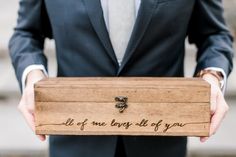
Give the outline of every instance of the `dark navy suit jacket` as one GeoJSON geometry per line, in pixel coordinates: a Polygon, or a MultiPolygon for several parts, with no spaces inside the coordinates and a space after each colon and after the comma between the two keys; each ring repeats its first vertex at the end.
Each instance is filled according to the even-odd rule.
{"type": "MultiPolygon", "coordinates": [[[[185,49],[185,40],[187,36],[191,44],[194,43],[198,47],[196,72],[207,67],[218,67],[223,69],[227,75],[231,72],[233,51],[232,48],[232,39],[225,24],[221,0],[142,0],[140,8],[131,38],[122,63],[119,68],[114,51],[112,47],[103,17],[103,13],[99,0],[21,0],[17,26],[9,44],[10,53],[17,77],[20,83],[21,81],[22,73],[27,66],[34,64],[42,64],[47,66],[47,60],[43,52],[45,38],[51,38],[55,39],[58,65],[58,76],[72,77],[95,76],[156,76],[181,77],[184,75],[183,68],[185,49]]],[[[113,136],[99,137],[95,136],[91,137],[67,136],[53,136],[50,141],[51,155],[57,157],[72,157],[81,155],[83,157],[90,156],[94,157],[99,156],[104,157],[113,156],[117,137],[113,136]]],[[[129,156],[150,156],[158,154],[165,157],[172,156],[177,153],[179,157],[184,154],[186,142],[186,138],[174,137],[170,138],[166,137],[124,137],[124,141],[125,147],[129,156]]]]}

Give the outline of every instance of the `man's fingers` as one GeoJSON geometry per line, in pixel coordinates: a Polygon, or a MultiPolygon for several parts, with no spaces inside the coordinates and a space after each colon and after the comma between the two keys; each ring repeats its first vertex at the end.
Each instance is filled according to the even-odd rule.
{"type": "Polygon", "coordinates": [[[210,105],[211,109],[210,107],[211,113],[212,116],[216,111],[217,101],[217,93],[215,89],[211,86],[211,91],[212,95],[211,96],[211,101],[210,99],[211,103],[211,107],[210,105]]]}
{"type": "Polygon", "coordinates": [[[215,111],[217,112],[212,116],[211,121],[210,132],[210,136],[214,135],[216,132],[216,131],[218,128],[221,122],[223,117],[224,117],[223,112],[219,111],[215,111]]]}
{"type": "Polygon", "coordinates": [[[226,112],[225,113],[224,109],[217,107],[216,111],[215,112],[212,116],[211,119],[210,130],[209,137],[200,137],[200,141],[203,142],[207,141],[208,140],[210,136],[214,135],[218,129],[224,117],[226,112]]]}
{"type": "Polygon", "coordinates": [[[207,141],[208,140],[210,136],[214,135],[220,126],[220,125],[226,114],[228,110],[228,106],[224,99],[223,95],[219,93],[220,94],[215,95],[213,94],[211,98],[211,115],[212,115],[211,119],[210,132],[209,137],[200,137],[200,141],[203,142],[207,141]]]}
{"type": "Polygon", "coordinates": [[[20,109],[20,110],[26,120],[27,123],[32,130],[33,132],[35,130],[34,123],[34,118],[32,114],[25,108],[27,107],[23,107],[21,108],[20,109]]]}
{"type": "Polygon", "coordinates": [[[226,103],[223,95],[220,88],[219,87],[219,82],[218,78],[217,78],[213,75],[209,74],[205,74],[203,77],[203,79],[210,83],[211,87],[211,120],[209,137],[200,137],[200,141],[203,142],[204,142],[211,136],[216,133],[216,132],[225,116],[228,109],[228,107],[227,103],[226,103]]]}
{"type": "MultiPolygon", "coordinates": [[[[32,130],[34,133],[35,131],[35,122],[33,114],[24,106],[26,105],[19,104],[19,109],[23,115],[27,123],[32,130]]],[[[42,135],[38,135],[38,137],[41,141],[45,141],[46,137],[47,136],[42,135]]]]}
{"type": "Polygon", "coordinates": [[[202,142],[206,142],[209,138],[210,137],[200,137],[200,141],[202,142]]]}
{"type": "Polygon", "coordinates": [[[210,136],[214,135],[219,127],[226,114],[226,113],[228,110],[228,106],[224,100],[223,96],[218,96],[217,100],[218,102],[218,103],[215,114],[212,116],[211,121],[210,132],[210,136]]]}
{"type": "Polygon", "coordinates": [[[45,141],[46,140],[46,136],[44,135],[37,135],[37,136],[41,141],[45,141]]]}
{"type": "MultiPolygon", "coordinates": [[[[26,79],[26,86],[25,86],[21,101],[20,102],[19,106],[18,104],[18,109],[20,110],[24,117],[27,123],[34,133],[35,131],[35,121],[34,114],[35,110],[34,99],[34,84],[40,80],[46,77],[44,73],[40,70],[33,70],[29,72],[26,79]]],[[[38,138],[43,141],[46,139],[46,136],[42,135],[38,135],[38,138]]]]}

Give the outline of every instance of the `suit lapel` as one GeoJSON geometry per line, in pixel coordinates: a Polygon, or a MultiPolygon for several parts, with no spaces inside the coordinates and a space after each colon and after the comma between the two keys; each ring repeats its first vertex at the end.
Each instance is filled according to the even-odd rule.
{"type": "Polygon", "coordinates": [[[140,42],[148,27],[149,23],[150,22],[155,9],[157,4],[158,0],[142,0],[138,15],[136,20],[132,34],[127,48],[121,65],[118,71],[117,75],[119,75],[129,60],[133,54],[135,50],[140,42]]]}
{"type": "MultiPolygon", "coordinates": [[[[157,5],[158,0],[142,0],[138,15],[136,20],[132,34],[128,45],[125,54],[124,58],[121,65],[118,70],[117,75],[119,75],[133,54],[141,40],[147,29],[150,22],[155,9],[157,5]]],[[[88,13],[89,17],[94,28],[99,38],[113,62],[118,66],[118,64],[109,36],[103,16],[103,13],[101,5],[100,0],[83,0],[84,3],[88,13]]]]}
{"type": "Polygon", "coordinates": [[[118,67],[118,63],[113,49],[112,46],[109,36],[104,19],[103,14],[102,8],[101,5],[100,0],[83,0],[84,3],[86,7],[89,17],[94,28],[96,32],[107,52],[110,57],[118,67]]]}

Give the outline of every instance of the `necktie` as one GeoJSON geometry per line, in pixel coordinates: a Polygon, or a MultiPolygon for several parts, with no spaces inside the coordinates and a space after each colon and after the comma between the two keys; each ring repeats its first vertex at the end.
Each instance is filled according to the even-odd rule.
{"type": "Polygon", "coordinates": [[[109,33],[111,42],[117,58],[119,64],[121,64],[123,58],[132,32],[135,21],[135,0],[108,0],[108,15],[109,33]]]}

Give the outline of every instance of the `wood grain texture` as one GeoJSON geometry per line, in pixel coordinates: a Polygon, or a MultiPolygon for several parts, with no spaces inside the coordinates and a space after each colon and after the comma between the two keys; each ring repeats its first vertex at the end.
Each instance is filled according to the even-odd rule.
{"type": "Polygon", "coordinates": [[[210,85],[201,79],[191,78],[164,78],[142,77],[109,78],[105,77],[95,78],[90,77],[88,78],[51,78],[40,81],[35,86],[35,95],[36,111],[35,115],[36,125],[36,134],[57,135],[150,135],[173,136],[208,136],[209,132],[210,116],[210,85]],[[128,98],[127,103],[128,107],[121,114],[115,106],[118,103],[114,100],[116,96],[124,96],[128,98]]]}

